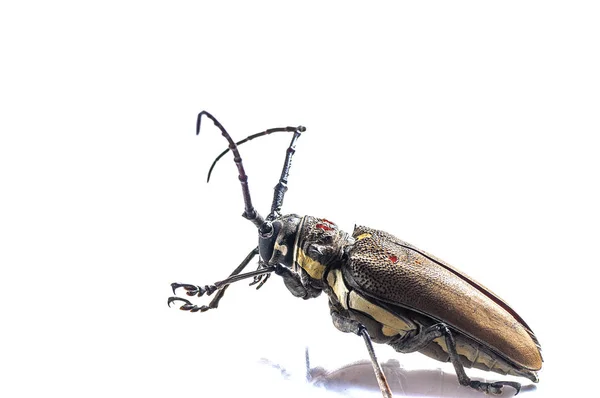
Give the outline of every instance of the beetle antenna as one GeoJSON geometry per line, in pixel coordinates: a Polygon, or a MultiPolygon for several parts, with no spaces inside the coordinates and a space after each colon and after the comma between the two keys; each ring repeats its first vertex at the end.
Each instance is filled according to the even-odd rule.
{"type": "MultiPolygon", "coordinates": [[[[244,143],[256,138],[267,135],[277,132],[291,132],[296,131],[299,127],[293,127],[287,126],[289,127],[281,127],[269,129],[262,132],[251,135],[244,139],[236,142],[236,146],[239,146],[244,143]]],[[[209,182],[213,170],[216,164],[230,149],[228,148],[219,154],[212,164],[209,170],[207,178],[207,183],[209,182]]]]}
{"type": "Polygon", "coordinates": [[[294,134],[287,150],[282,172],[278,183],[274,189],[274,195],[270,213],[267,218],[268,221],[275,219],[280,213],[285,194],[288,188],[287,185],[292,158],[295,152],[295,147],[297,139],[300,137],[301,133],[306,131],[305,126],[299,126],[294,130],[294,134]]]}
{"type": "Polygon", "coordinates": [[[209,113],[205,111],[199,113],[197,120],[196,134],[198,135],[200,131],[202,116],[205,116],[212,120],[216,127],[221,131],[222,135],[226,138],[229,143],[229,149],[234,153],[234,161],[238,169],[238,175],[242,189],[245,207],[243,217],[251,221],[258,227],[262,229],[268,229],[263,218],[255,209],[252,204],[250,192],[248,186],[248,177],[244,169],[243,163],[235,142],[233,140],[229,134],[217,119],[209,113]]]}

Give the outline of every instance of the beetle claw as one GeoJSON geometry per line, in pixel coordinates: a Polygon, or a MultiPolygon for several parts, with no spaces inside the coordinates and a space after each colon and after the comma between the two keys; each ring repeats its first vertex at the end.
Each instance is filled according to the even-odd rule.
{"type": "Polygon", "coordinates": [[[184,303],[179,308],[184,311],[196,312],[201,311],[199,312],[204,312],[211,308],[205,305],[199,307],[188,300],[183,298],[177,297],[170,297],[168,300],[168,306],[170,307],[173,302],[177,301],[181,301],[184,303]]]}
{"type": "Polygon", "coordinates": [[[501,388],[504,386],[509,386],[515,389],[516,391],[515,395],[519,394],[519,393],[521,389],[521,384],[517,382],[507,381],[501,381],[497,382],[491,383],[491,386],[499,388],[501,393],[501,388]]]}
{"type": "Polygon", "coordinates": [[[196,286],[189,284],[176,283],[172,283],[171,285],[173,292],[173,294],[176,294],[176,289],[182,287],[186,290],[186,294],[190,296],[193,296],[197,294],[200,289],[198,286],[196,286]]]}
{"type": "Polygon", "coordinates": [[[186,304],[191,304],[191,302],[185,299],[178,297],[169,297],[169,298],[167,303],[170,308],[172,303],[176,301],[182,301],[186,304]]]}

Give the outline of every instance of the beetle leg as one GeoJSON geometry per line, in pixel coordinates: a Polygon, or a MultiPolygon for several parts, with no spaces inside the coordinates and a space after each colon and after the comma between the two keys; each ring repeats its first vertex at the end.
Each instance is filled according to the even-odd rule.
{"type": "MultiPolygon", "coordinates": [[[[186,295],[191,296],[197,295],[200,297],[205,293],[212,294],[212,292],[208,290],[209,286],[202,288],[198,286],[188,284],[172,283],[173,294],[176,294],[176,289],[182,287],[186,290],[186,295]]],[[[217,291],[214,297],[208,305],[198,306],[196,310],[186,309],[196,313],[197,311],[204,312],[218,307],[219,302],[225,294],[225,292],[229,285],[227,285],[217,291]]],[[[242,262],[230,275],[230,277],[237,275],[245,268],[258,253],[258,246],[250,252],[242,262]]],[[[172,303],[177,298],[173,297],[169,299],[168,304],[172,303]]],[[[187,310],[183,308],[187,305],[183,305],[180,309],[187,310]]],[[[177,299],[181,301],[188,301],[181,299],[177,299]]]]}
{"type": "Polygon", "coordinates": [[[408,333],[388,343],[391,346],[397,351],[403,353],[412,353],[421,350],[435,339],[444,336],[444,328],[448,328],[443,324],[436,324],[421,330],[418,334],[408,333]]]}
{"type": "Polygon", "coordinates": [[[188,300],[183,298],[175,297],[170,297],[168,300],[168,306],[170,307],[171,303],[175,302],[176,301],[182,301],[184,304],[180,306],[180,309],[185,311],[196,312],[200,311],[203,312],[209,309],[211,309],[206,306],[205,306],[197,307],[199,306],[193,304],[188,300]]]}
{"type": "Polygon", "coordinates": [[[264,278],[265,279],[262,279],[256,288],[256,290],[260,289],[269,279],[271,275],[272,274],[266,274],[264,278]]]}
{"type": "Polygon", "coordinates": [[[359,322],[347,316],[342,315],[338,309],[330,302],[330,313],[334,326],[339,330],[345,333],[353,333],[359,335],[360,329],[361,327],[365,328],[359,322]]]}
{"type": "Polygon", "coordinates": [[[283,266],[278,266],[275,271],[275,273],[283,278],[285,285],[288,289],[295,297],[299,297],[305,299],[315,298],[315,297],[319,296],[322,290],[313,287],[308,284],[304,284],[300,275],[289,269],[283,266]]]}
{"type": "Polygon", "coordinates": [[[210,295],[219,289],[214,285],[206,285],[203,287],[195,285],[178,283],[172,283],[171,286],[174,294],[176,294],[176,289],[183,287],[185,289],[188,296],[193,296],[197,295],[200,297],[205,294],[210,295]]]}
{"type": "Polygon", "coordinates": [[[510,381],[484,382],[470,379],[467,375],[456,349],[456,343],[452,333],[446,324],[442,323],[438,323],[424,329],[419,333],[415,335],[408,334],[396,340],[389,343],[397,352],[408,353],[418,351],[422,349],[434,340],[440,337],[444,337],[448,351],[449,356],[458,378],[460,384],[464,386],[468,386],[478,391],[496,395],[502,393],[502,386],[512,386],[516,391],[515,395],[519,393],[521,387],[520,383],[510,381]]]}
{"type": "MultiPolygon", "coordinates": [[[[252,282],[248,285],[251,286],[258,284],[256,288],[256,290],[260,289],[267,281],[270,277],[271,275],[270,273],[268,274],[262,274],[255,277],[254,278],[253,282],[252,282]]],[[[259,265],[257,269],[258,270],[262,269],[260,268],[265,268],[266,266],[262,260],[259,260],[259,265]]]]}
{"type": "MultiPolygon", "coordinates": [[[[263,269],[242,274],[235,275],[221,281],[218,281],[211,285],[208,285],[203,288],[195,287],[201,289],[199,296],[206,292],[209,296],[214,292],[224,288],[233,283],[241,280],[254,277],[260,274],[274,272],[275,268],[270,266],[263,269]]],[[[189,310],[193,312],[201,311],[203,312],[211,308],[207,306],[198,307],[191,304],[188,300],[177,297],[172,297],[168,299],[168,305],[175,301],[182,301],[186,304],[179,308],[185,310],[189,310]]],[[[173,284],[174,289],[182,284],[173,284]]]]}
{"type": "Polygon", "coordinates": [[[367,347],[373,368],[381,391],[384,398],[392,398],[392,393],[382,369],[378,361],[373,348],[372,342],[369,335],[367,330],[364,326],[360,325],[359,332],[358,334],[363,337],[363,339],[367,347]]]}
{"type": "Polygon", "coordinates": [[[340,331],[348,333],[354,333],[362,337],[368,350],[371,362],[381,391],[384,398],[392,398],[392,393],[382,369],[376,356],[371,339],[367,330],[360,322],[343,315],[336,309],[334,304],[330,302],[331,314],[334,325],[340,331]]]}

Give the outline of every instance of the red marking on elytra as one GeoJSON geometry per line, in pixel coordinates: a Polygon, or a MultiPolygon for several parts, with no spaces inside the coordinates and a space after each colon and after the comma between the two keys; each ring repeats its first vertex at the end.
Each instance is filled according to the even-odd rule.
{"type": "Polygon", "coordinates": [[[325,224],[319,223],[317,225],[316,223],[316,228],[323,229],[325,231],[333,230],[332,229],[332,228],[325,224]]]}
{"type": "Polygon", "coordinates": [[[394,255],[391,255],[387,258],[390,258],[388,259],[394,263],[397,263],[398,261],[398,257],[394,255]]]}
{"type": "Polygon", "coordinates": [[[323,218],[322,221],[332,225],[334,225],[336,224],[328,220],[323,218]]]}

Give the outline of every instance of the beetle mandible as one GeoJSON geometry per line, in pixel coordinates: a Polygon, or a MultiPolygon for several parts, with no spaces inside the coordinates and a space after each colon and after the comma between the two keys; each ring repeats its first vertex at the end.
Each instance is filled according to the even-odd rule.
{"type": "Polygon", "coordinates": [[[179,309],[194,312],[203,312],[217,307],[229,284],[247,278],[255,278],[251,284],[260,288],[274,272],[282,278],[285,285],[294,296],[306,299],[317,297],[323,292],[328,296],[330,311],[334,326],[342,332],[355,333],[364,339],[383,397],[391,397],[392,393],[375,355],[372,342],[388,344],[401,354],[418,351],[439,361],[452,363],[460,384],[489,394],[500,394],[504,386],[511,386],[519,392],[521,385],[513,381],[481,382],[467,377],[465,367],[524,377],[536,382],[543,362],[540,345],[532,330],[516,312],[491,291],[443,261],[385,232],[357,225],[351,235],[338,229],[335,223],[323,218],[281,213],[297,139],[306,130],[303,126],[274,128],[250,136],[236,143],[217,119],[205,110],[198,115],[196,134],[200,132],[202,117],[210,119],[229,142],[228,149],[219,155],[210,168],[208,178],[218,160],[229,151],[233,153],[239,176],[245,207],[243,217],[251,221],[258,229],[259,243],[227,279],[205,286],[177,283],[171,285],[175,295],[178,288],[184,288],[188,296],[216,295],[208,305],[198,306],[183,298],[170,296],[168,303],[183,302],[179,309]],[[276,186],[270,213],[264,219],[252,205],[247,177],[237,145],[275,132],[290,132],[294,134],[287,150],[280,178],[276,186]],[[257,254],[259,258],[257,271],[241,273],[257,254]]]}

